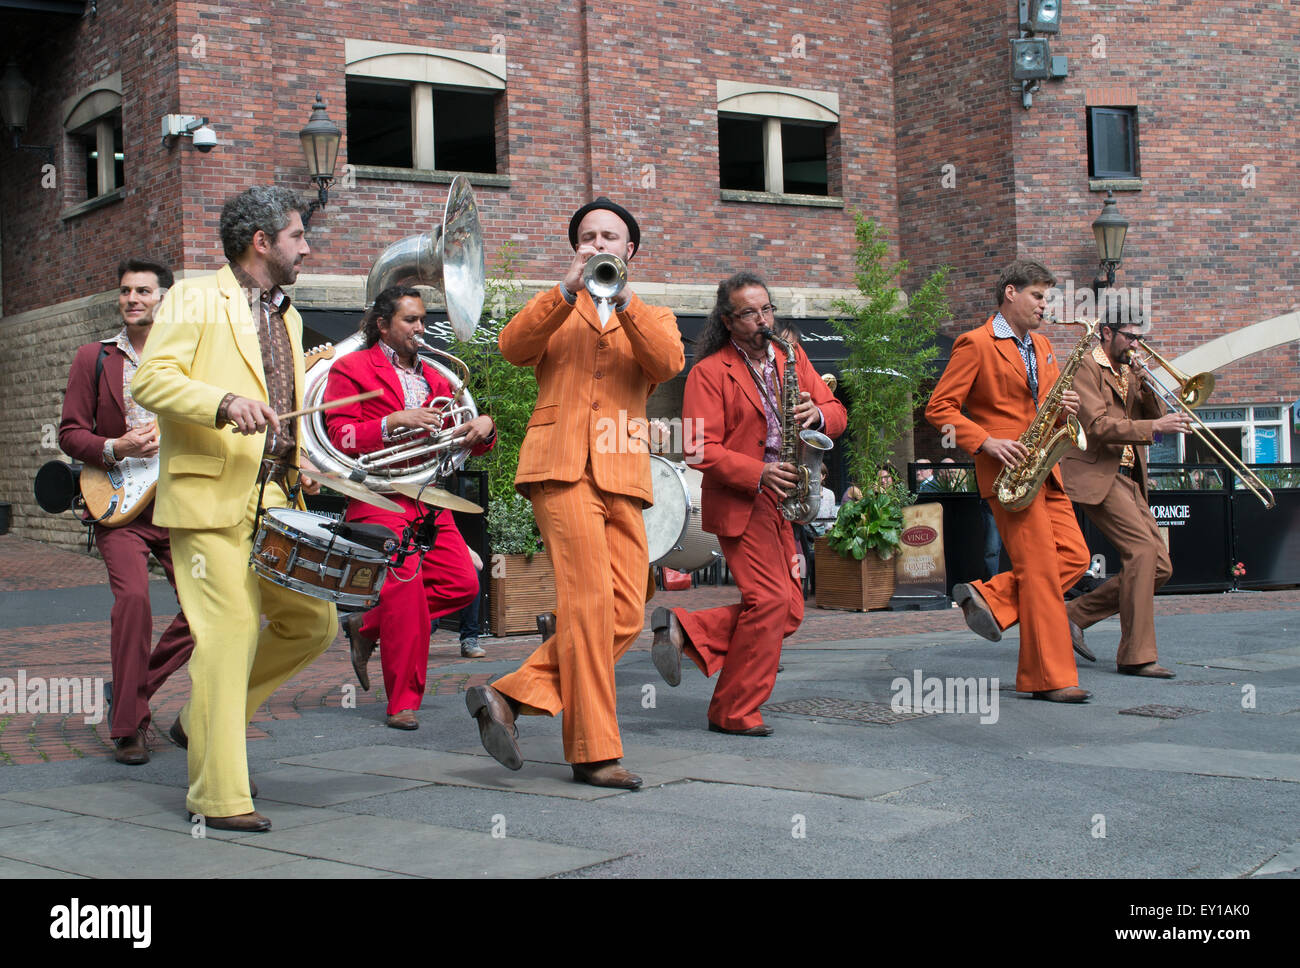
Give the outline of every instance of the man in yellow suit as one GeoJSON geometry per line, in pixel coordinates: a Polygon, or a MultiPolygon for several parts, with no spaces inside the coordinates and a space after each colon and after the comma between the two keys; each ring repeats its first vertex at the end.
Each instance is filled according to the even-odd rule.
{"type": "MultiPolygon", "coordinates": [[[[276,414],[301,408],[304,377],[300,317],[281,287],[293,283],[308,251],[297,196],[280,187],[254,187],[225,202],[220,219],[221,239],[229,264],[215,274],[176,283],[163,302],[131,388],[137,401],[157,415],[161,439],[160,468],[154,523],[170,528],[178,594],[196,642],[189,666],[191,698],[170,731],[173,740],[188,750],[189,784],[187,808],[215,829],[269,830],[270,820],[254,810],[247,768],[246,727],[261,702],[326,649],[338,631],[335,606],[259,579],[249,566],[259,494],[265,508],[286,507],[288,490],[297,482],[300,435],[294,421],[278,421],[276,414]]],[[[303,477],[304,488],[318,487],[303,477]]]]}

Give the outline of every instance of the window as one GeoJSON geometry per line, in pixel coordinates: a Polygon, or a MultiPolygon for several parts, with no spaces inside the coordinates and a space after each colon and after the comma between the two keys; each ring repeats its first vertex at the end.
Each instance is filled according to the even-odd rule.
{"type": "Polygon", "coordinates": [[[774,201],[808,201],[811,197],[832,198],[834,161],[838,140],[838,96],[832,93],[718,81],[719,182],[725,200],[767,201],[754,193],[788,197],[770,199],[774,201]]]}
{"type": "Polygon", "coordinates": [[[1137,178],[1139,174],[1136,107],[1089,107],[1087,123],[1088,131],[1089,177],[1094,178],[1137,178]]]}
{"type": "Polygon", "coordinates": [[[389,169],[496,174],[502,169],[498,131],[504,131],[505,56],[346,40],[345,47],[347,63],[347,155],[349,164],[389,169]]]}
{"type": "Polygon", "coordinates": [[[120,197],[125,180],[125,163],[120,72],[116,73],[67,99],[63,105],[63,126],[67,136],[67,155],[69,162],[69,177],[64,181],[75,194],[70,200],[74,205],[101,198],[107,200],[120,197]]]}
{"type": "MultiPolygon", "coordinates": [[[[1196,411],[1197,415],[1224,445],[1229,450],[1248,464],[1288,463],[1291,459],[1290,435],[1286,431],[1287,408],[1277,404],[1253,406],[1203,407],[1196,411]]],[[[1178,461],[1177,450],[1181,448],[1185,463],[1222,463],[1195,434],[1184,435],[1165,435],[1159,453],[1162,460],[1178,461]]],[[[1149,459],[1156,460],[1157,451],[1153,447],[1149,459]]]]}

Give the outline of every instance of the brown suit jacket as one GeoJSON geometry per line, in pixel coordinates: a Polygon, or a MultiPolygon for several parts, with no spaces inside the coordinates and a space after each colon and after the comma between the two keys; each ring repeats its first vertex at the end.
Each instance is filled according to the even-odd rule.
{"type": "MultiPolygon", "coordinates": [[[[959,336],[954,344],[951,357],[926,407],[926,419],[943,434],[949,424],[955,431],[957,445],[974,456],[981,496],[992,497],[993,482],[1003,465],[990,455],[977,451],[989,437],[1016,439],[1028,428],[1036,413],[1023,361],[1013,340],[994,337],[991,315],[984,325],[959,336]],[[961,413],[964,406],[970,417],[961,413]]],[[[1030,334],[1037,361],[1040,400],[1046,397],[1059,376],[1059,368],[1048,340],[1036,332],[1030,334]]],[[[1061,483],[1059,464],[1050,472],[1059,487],[1061,483]]]]}
{"type": "Polygon", "coordinates": [[[1068,496],[1077,503],[1092,505],[1102,503],[1118,471],[1124,445],[1134,445],[1135,463],[1133,478],[1144,498],[1147,493],[1145,451],[1141,445],[1152,443],[1152,423],[1165,412],[1163,405],[1132,371],[1127,372],[1127,403],[1121,398],[1119,382],[1111,369],[1102,366],[1089,352],[1076,373],[1073,385],[1081,400],[1078,418],[1087,437],[1087,451],[1068,450],[1059,464],[1068,496]]]}
{"type": "Polygon", "coordinates": [[[125,354],[113,343],[105,340],[84,345],[78,349],[70,369],[59,431],[59,444],[65,454],[77,461],[103,468],[103,450],[106,439],[122,437],[126,432],[123,381],[125,354]],[[97,393],[94,385],[96,361],[106,342],[109,350],[105,355],[97,393]]]}
{"type": "Polygon", "coordinates": [[[655,385],[673,378],[684,366],[684,353],[674,314],[667,308],[648,305],[634,294],[625,310],[611,314],[603,330],[594,304],[587,291],[578,292],[575,306],[568,305],[558,285],[536,296],[503,329],[498,340],[501,353],[512,365],[533,367],[538,385],[538,399],[521,448],[515,484],[526,495],[529,483],[539,481],[578,482],[590,460],[596,485],[604,492],[641,498],[647,506],[653,503],[646,402],[655,385]]]}
{"type": "MultiPolygon", "coordinates": [[[[740,535],[748,526],[762,472],[767,433],[766,413],[751,373],[731,342],[693,366],[687,379],[683,406],[685,458],[689,464],[702,472],[701,527],[707,532],[729,537],[740,535]]],[[[810,392],[812,401],[821,409],[825,422],[820,431],[833,439],[841,436],[846,426],[847,412],[816,373],[801,347],[796,346],[796,371],[800,390],[810,392]]],[[[785,355],[778,349],[775,355],[778,387],[784,386],[785,355]]],[[[820,495],[820,482],[812,483],[820,495]]]]}

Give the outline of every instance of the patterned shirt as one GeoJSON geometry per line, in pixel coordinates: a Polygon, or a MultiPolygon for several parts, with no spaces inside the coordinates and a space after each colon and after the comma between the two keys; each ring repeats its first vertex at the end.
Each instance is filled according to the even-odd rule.
{"type": "MultiPolygon", "coordinates": [[[[231,269],[249,301],[250,312],[256,323],[270,405],[278,414],[295,410],[295,377],[292,350],[284,315],[290,305],[289,297],[278,287],[265,291],[237,264],[231,263],[231,269]]],[[[266,456],[281,458],[296,451],[296,418],[281,423],[280,433],[267,432],[264,452],[266,456]]]]}
{"type": "MultiPolygon", "coordinates": [[[[386,343],[380,340],[379,344],[385,356],[394,367],[402,387],[404,398],[404,409],[420,409],[429,396],[431,389],[429,384],[423,375],[423,368],[417,355],[413,368],[409,368],[401,362],[399,354],[386,343]]],[[[392,439],[387,424],[387,416],[381,423],[381,435],[384,440],[392,439]]]]}
{"type": "MultiPolygon", "coordinates": [[[[1118,385],[1121,401],[1127,406],[1129,387],[1129,368],[1127,364],[1122,364],[1116,369],[1101,346],[1093,347],[1092,356],[1101,367],[1110,370],[1115,377],[1118,385]]],[[[1135,467],[1135,456],[1133,446],[1125,443],[1120,461],[1120,466],[1130,468],[1135,467]]]]}
{"type": "Polygon", "coordinates": [[[782,447],[781,418],[778,401],[780,394],[775,375],[775,353],[772,345],[768,342],[761,372],[754,364],[746,353],[733,339],[732,344],[745,362],[758,385],[767,423],[767,434],[765,444],[764,463],[776,462],[779,458],[782,447]]]}
{"type": "Polygon", "coordinates": [[[1023,341],[1017,336],[1008,321],[998,311],[993,320],[993,329],[995,337],[1003,339],[1011,339],[1015,342],[1025,366],[1029,387],[1036,408],[1038,403],[1038,371],[1035,351],[1033,347],[1031,334],[1027,332],[1023,341]]]}
{"type": "MultiPolygon", "coordinates": [[[[126,326],[115,337],[101,341],[116,346],[123,352],[125,359],[123,365],[123,399],[125,407],[124,419],[127,431],[152,424],[156,419],[154,414],[136,403],[131,391],[131,383],[141,361],[129,338],[126,326]]],[[[109,440],[105,444],[103,455],[105,465],[110,467],[118,463],[109,440]]]]}

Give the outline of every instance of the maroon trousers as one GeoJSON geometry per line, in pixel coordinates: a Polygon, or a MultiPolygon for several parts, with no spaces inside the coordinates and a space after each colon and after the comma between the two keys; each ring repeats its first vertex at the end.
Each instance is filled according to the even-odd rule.
{"type": "Polygon", "coordinates": [[[680,608],[673,610],[691,642],[684,650],[707,677],[721,671],[708,711],[708,720],[727,730],[744,730],[763,724],[760,708],[773,692],[783,640],[800,626],[804,612],[801,575],[791,527],[781,514],[775,495],[767,490],[756,496],[755,506],[747,528],[739,537],[719,537],[719,542],[742,597],[739,604],[691,612],[680,608]]]}
{"type": "Polygon", "coordinates": [[[96,541],[106,566],[113,595],[110,644],[113,693],[110,736],[115,739],[130,736],[151,724],[149,701],[168,676],[187,661],[194,646],[187,620],[179,611],[151,652],[153,622],[149,591],[148,557],[151,552],[164,570],[174,592],[175,584],[168,530],[152,524],[152,504],[134,520],[115,529],[95,525],[96,541]]]}

